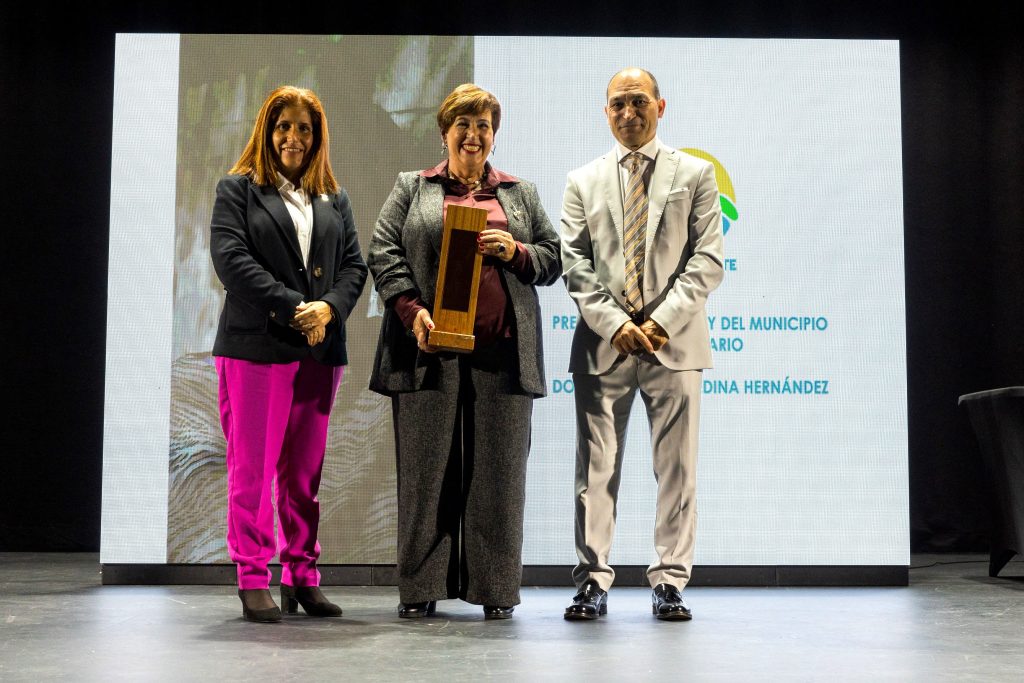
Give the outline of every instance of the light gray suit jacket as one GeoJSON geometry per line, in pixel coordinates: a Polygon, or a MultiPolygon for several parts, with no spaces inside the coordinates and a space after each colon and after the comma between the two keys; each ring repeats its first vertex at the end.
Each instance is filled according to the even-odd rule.
{"type": "MultiPolygon", "coordinates": [[[[712,164],[660,143],[650,184],[643,290],[645,318],[653,319],[668,333],[668,342],[655,354],[662,365],[673,370],[689,370],[712,367],[707,318],[704,307],[708,295],[723,279],[723,238],[720,200],[712,164]]],[[[623,253],[623,212],[617,154],[614,150],[569,174],[563,201],[561,247],[565,284],[581,313],[572,342],[569,371],[587,374],[603,374],[621,355],[609,344],[613,335],[629,318],[624,291],[625,263],[623,253]]]]}
{"type": "MultiPolygon", "coordinates": [[[[433,306],[443,232],[443,211],[444,191],[441,183],[431,181],[416,172],[402,172],[381,210],[369,248],[367,261],[380,299],[387,302],[400,293],[414,289],[431,310],[433,306]]],[[[533,280],[525,281],[505,270],[505,279],[515,318],[520,385],[525,392],[538,396],[547,394],[543,363],[541,314],[535,286],[555,283],[561,273],[558,240],[532,183],[521,181],[500,184],[495,194],[507,217],[509,233],[525,246],[533,266],[533,280]]],[[[420,353],[414,340],[390,305],[384,314],[370,388],[387,395],[421,389],[428,366],[437,359],[435,354],[420,353]]]]}

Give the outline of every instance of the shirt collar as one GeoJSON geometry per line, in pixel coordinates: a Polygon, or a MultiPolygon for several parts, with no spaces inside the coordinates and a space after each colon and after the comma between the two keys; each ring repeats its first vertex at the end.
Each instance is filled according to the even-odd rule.
{"type": "MultiPolygon", "coordinates": [[[[659,138],[656,136],[647,143],[635,151],[641,153],[647,160],[653,160],[656,158],[660,142],[659,138]]],[[[621,164],[624,158],[634,151],[627,148],[617,141],[616,145],[617,161],[621,164]]]]}
{"type": "Polygon", "coordinates": [[[296,192],[304,196],[305,194],[301,185],[297,187],[282,174],[277,172],[277,179],[276,186],[279,191],[286,192],[296,192]]]}
{"type": "MultiPolygon", "coordinates": [[[[518,178],[494,168],[489,162],[485,162],[485,179],[484,186],[495,187],[501,184],[512,184],[520,182],[518,178]]],[[[433,168],[422,170],[419,175],[426,178],[439,178],[442,180],[449,180],[447,173],[449,160],[445,159],[433,168]]]]}

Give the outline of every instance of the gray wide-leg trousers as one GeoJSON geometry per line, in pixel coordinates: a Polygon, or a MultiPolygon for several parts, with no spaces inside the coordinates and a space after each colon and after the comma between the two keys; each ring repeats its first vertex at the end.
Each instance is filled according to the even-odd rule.
{"type": "Polygon", "coordinates": [[[522,393],[519,384],[514,338],[470,354],[438,357],[438,363],[430,368],[422,390],[393,397],[398,479],[398,568],[400,599],[404,604],[458,597],[472,604],[510,606],[520,604],[521,560],[526,468],[530,443],[533,396],[522,393]]]}

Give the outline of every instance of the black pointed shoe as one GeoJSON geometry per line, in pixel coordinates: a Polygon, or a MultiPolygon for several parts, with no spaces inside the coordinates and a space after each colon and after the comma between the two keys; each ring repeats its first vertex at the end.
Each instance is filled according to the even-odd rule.
{"type": "Polygon", "coordinates": [[[483,610],[485,620],[508,619],[512,618],[515,607],[513,606],[502,606],[484,605],[483,610]]]}
{"type": "Polygon", "coordinates": [[[282,617],[280,608],[273,601],[269,589],[239,589],[238,594],[243,606],[243,618],[248,621],[260,623],[271,623],[280,622],[282,617]]]}
{"type": "Polygon", "coordinates": [[[398,616],[401,618],[421,618],[427,616],[432,616],[436,610],[436,601],[428,601],[430,602],[408,603],[400,603],[398,609],[398,616]]]}
{"type": "Polygon", "coordinates": [[[564,610],[564,618],[568,620],[593,620],[607,613],[607,592],[599,587],[595,580],[588,580],[574,597],[572,603],[564,610]]]}
{"type": "Polygon", "coordinates": [[[659,620],[672,620],[687,621],[692,619],[692,612],[683,599],[678,588],[666,583],[660,583],[653,589],[652,598],[652,612],[659,620]]]}
{"type": "Polygon", "coordinates": [[[288,614],[296,614],[300,603],[307,615],[317,617],[339,617],[344,613],[341,607],[329,601],[324,595],[318,586],[298,587],[281,584],[281,596],[282,602],[288,614]]]}

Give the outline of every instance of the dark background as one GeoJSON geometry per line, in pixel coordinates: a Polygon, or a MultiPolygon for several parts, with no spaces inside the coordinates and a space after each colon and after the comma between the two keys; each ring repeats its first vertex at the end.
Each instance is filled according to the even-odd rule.
{"type": "MultiPolygon", "coordinates": [[[[988,494],[974,438],[956,398],[963,393],[1024,383],[1024,236],[1024,47],[1021,2],[978,1],[943,10],[938,3],[826,2],[768,2],[753,0],[702,2],[474,2],[302,3],[236,2],[228,6],[168,1],[64,5],[48,1],[13,3],[0,8],[0,186],[4,209],[0,270],[7,313],[3,315],[0,395],[8,397],[1,415],[0,551],[96,551],[99,545],[104,387],[106,293],[114,44],[115,32],[492,34],[867,39],[900,39],[904,178],[911,547],[915,552],[987,550],[988,494]]],[[[559,102],[543,115],[571,116],[574,103],[559,102]]],[[[868,225],[863,248],[873,245],[868,225]]]]}

